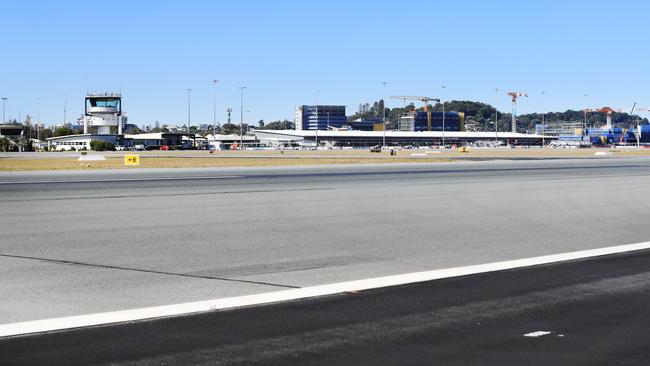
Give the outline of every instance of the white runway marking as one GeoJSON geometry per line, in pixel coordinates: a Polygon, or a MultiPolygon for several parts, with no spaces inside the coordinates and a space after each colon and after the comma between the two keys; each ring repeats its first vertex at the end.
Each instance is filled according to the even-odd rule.
{"type": "Polygon", "coordinates": [[[65,183],[91,183],[104,182],[108,183],[113,182],[146,181],[164,181],[187,180],[201,180],[224,179],[240,178],[244,176],[230,175],[232,176],[197,176],[175,177],[159,177],[137,178],[122,178],[100,179],[63,180],[37,181],[0,181],[0,185],[18,184],[42,184],[65,183]]]}
{"type": "Polygon", "coordinates": [[[537,332],[533,332],[525,334],[523,335],[526,337],[534,337],[534,338],[547,335],[552,333],[549,331],[535,331],[537,332]]]}
{"type": "Polygon", "coordinates": [[[229,309],[338,294],[430,281],[440,279],[506,270],[601,256],[650,249],[650,242],[639,243],[529,258],[461,267],[412,273],[308,287],[242,296],[170,305],[119,311],[14,323],[0,325],[0,337],[13,336],[36,333],[149,319],[176,316],[208,311],[229,309]]]}

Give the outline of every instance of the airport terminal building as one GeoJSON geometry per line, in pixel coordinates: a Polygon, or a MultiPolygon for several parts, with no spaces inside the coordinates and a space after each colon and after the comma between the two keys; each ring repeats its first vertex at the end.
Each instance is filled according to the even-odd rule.
{"type": "MultiPolygon", "coordinates": [[[[311,130],[307,131],[291,130],[257,130],[253,132],[262,144],[276,147],[281,146],[299,146],[303,145],[318,146],[325,145],[335,147],[365,147],[383,144],[384,137],[387,146],[438,146],[443,145],[443,140],[446,145],[464,145],[479,141],[497,141],[501,144],[531,146],[542,144],[543,135],[505,132],[496,133],[492,132],[440,131],[425,131],[421,132],[407,131],[356,131],[352,130],[326,131],[311,130]]],[[[556,138],[543,137],[548,141],[556,138]]]]}

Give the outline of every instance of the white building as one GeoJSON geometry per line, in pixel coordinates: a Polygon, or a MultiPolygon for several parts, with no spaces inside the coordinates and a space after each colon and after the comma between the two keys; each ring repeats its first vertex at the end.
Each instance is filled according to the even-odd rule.
{"type": "Polygon", "coordinates": [[[81,134],[77,135],[71,135],[48,138],[46,139],[47,143],[47,149],[51,151],[70,151],[91,150],[90,142],[94,140],[107,141],[117,146],[122,145],[123,147],[124,139],[123,135],[107,134],[81,134]]]}
{"type": "MultiPolygon", "coordinates": [[[[343,147],[347,146],[354,147],[365,147],[383,144],[384,138],[387,146],[404,146],[408,145],[421,146],[441,146],[444,138],[446,144],[452,144],[463,145],[479,141],[496,141],[510,145],[541,145],[543,135],[506,132],[477,132],[455,131],[424,131],[420,132],[408,131],[360,131],[356,130],[346,131],[322,131],[312,130],[308,131],[286,130],[255,130],[254,133],[262,144],[276,147],[283,146],[300,146],[310,144],[343,147]]],[[[548,140],[556,139],[556,137],[544,136],[548,140]]]]}

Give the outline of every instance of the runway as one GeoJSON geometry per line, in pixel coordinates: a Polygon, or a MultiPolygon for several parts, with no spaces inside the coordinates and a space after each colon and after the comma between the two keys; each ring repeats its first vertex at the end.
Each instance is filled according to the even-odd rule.
{"type": "Polygon", "coordinates": [[[286,303],[126,324],[88,328],[0,340],[0,351],[5,365],[175,365],[180,364],[203,365],[405,365],[522,365],[613,365],[647,365],[650,360],[647,334],[650,318],[647,308],[650,291],[650,250],[598,258],[461,277],[286,303]]]}
{"type": "Polygon", "coordinates": [[[462,266],[647,241],[650,233],[646,221],[650,198],[647,194],[650,162],[647,158],[472,162],[441,164],[367,165],[279,168],[101,171],[0,174],[0,276],[1,280],[0,324],[154,306],[259,293],[419,271],[462,266]]]}

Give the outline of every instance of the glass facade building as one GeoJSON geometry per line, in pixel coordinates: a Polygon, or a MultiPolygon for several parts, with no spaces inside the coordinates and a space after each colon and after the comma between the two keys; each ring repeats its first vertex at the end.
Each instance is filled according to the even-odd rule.
{"type": "MultiPolygon", "coordinates": [[[[431,121],[429,127],[429,117],[427,112],[418,111],[405,114],[400,117],[398,126],[398,130],[403,131],[419,132],[420,131],[443,131],[443,112],[431,112],[431,121]]],[[[464,131],[464,113],[458,112],[444,112],[444,131],[464,131]]]]}
{"type": "Polygon", "coordinates": [[[296,108],[296,119],[295,124],[297,130],[328,130],[328,128],[340,128],[347,125],[346,106],[324,105],[313,106],[304,105],[296,108]]]}

